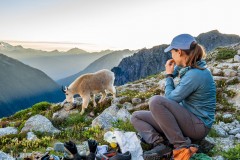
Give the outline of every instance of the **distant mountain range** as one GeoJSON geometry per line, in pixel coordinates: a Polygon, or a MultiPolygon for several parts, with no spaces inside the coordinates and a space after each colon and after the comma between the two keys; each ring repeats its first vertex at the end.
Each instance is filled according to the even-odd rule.
{"type": "Polygon", "coordinates": [[[89,65],[83,70],[82,71],[75,74],[66,78],[62,79],[56,82],[61,85],[67,86],[72,83],[75,79],[81,75],[88,73],[92,73],[98,71],[102,69],[107,69],[111,70],[111,69],[119,64],[123,58],[133,55],[136,51],[132,51],[125,49],[127,50],[115,51],[110,53],[96,60],[89,65]]]}
{"type": "Polygon", "coordinates": [[[41,71],[33,68],[20,62],[19,61],[1,54],[0,55],[0,117],[11,115],[17,111],[30,107],[34,104],[41,101],[55,102],[59,102],[64,99],[64,95],[61,90],[61,87],[54,82],[54,81],[41,71]]]}
{"type": "Polygon", "coordinates": [[[0,42],[0,53],[1,53],[10,57],[18,60],[32,67],[39,69],[55,80],[58,80],[74,74],[78,72],[83,70],[85,68],[91,63],[97,59],[114,51],[109,50],[105,50],[105,51],[89,53],[89,52],[76,48],[70,49],[69,51],[65,52],[60,52],[56,50],[49,52],[40,50],[30,49],[23,48],[22,46],[13,46],[9,44],[4,42],[0,42]]]}
{"type": "MultiPolygon", "coordinates": [[[[164,53],[164,49],[169,45],[159,45],[161,46],[156,46],[150,49],[143,49],[133,55],[134,56],[128,57],[123,59],[118,66],[113,68],[112,70],[115,74],[115,85],[120,85],[137,80],[141,78],[144,78],[150,75],[159,73],[160,72],[165,70],[165,64],[167,60],[171,58],[171,54],[169,53],[164,53]]],[[[216,30],[214,30],[209,32],[200,34],[196,39],[197,40],[199,44],[203,45],[205,47],[206,51],[210,51],[220,46],[226,46],[231,44],[238,43],[240,42],[240,38],[238,35],[228,34],[223,34],[216,30]]]]}

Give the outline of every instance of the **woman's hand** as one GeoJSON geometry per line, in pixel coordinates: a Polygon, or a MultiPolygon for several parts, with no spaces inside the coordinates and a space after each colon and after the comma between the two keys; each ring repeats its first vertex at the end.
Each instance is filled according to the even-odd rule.
{"type": "Polygon", "coordinates": [[[170,59],[166,62],[165,66],[166,70],[166,74],[172,74],[174,70],[175,61],[172,59],[170,59]]]}

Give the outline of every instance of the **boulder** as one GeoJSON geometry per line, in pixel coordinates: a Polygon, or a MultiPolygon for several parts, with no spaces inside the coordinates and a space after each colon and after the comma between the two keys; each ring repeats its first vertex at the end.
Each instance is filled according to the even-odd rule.
{"type": "Polygon", "coordinates": [[[237,71],[235,71],[231,69],[224,69],[223,72],[225,77],[232,77],[237,76],[237,71]]]}
{"type": "Polygon", "coordinates": [[[27,140],[33,140],[33,141],[38,139],[36,135],[32,132],[28,132],[27,135],[27,140]]]}
{"type": "Polygon", "coordinates": [[[167,80],[163,79],[158,82],[160,90],[164,91],[165,89],[165,81],[167,80]]]}
{"type": "Polygon", "coordinates": [[[124,121],[130,120],[131,116],[131,114],[129,113],[127,109],[121,108],[117,113],[116,115],[118,119],[120,119],[124,121]]]}
{"type": "Polygon", "coordinates": [[[64,143],[60,142],[56,142],[54,145],[54,151],[59,152],[64,152],[64,143]]]}
{"type": "Polygon", "coordinates": [[[131,103],[127,102],[126,101],[123,105],[123,109],[124,108],[128,110],[133,110],[133,105],[131,103]]]}
{"type": "Polygon", "coordinates": [[[224,157],[220,156],[216,156],[211,158],[214,160],[225,160],[224,157]]]}
{"type": "Polygon", "coordinates": [[[7,154],[1,151],[0,152],[0,159],[3,160],[14,160],[16,159],[7,154]]]}
{"type": "Polygon", "coordinates": [[[217,76],[213,76],[214,81],[228,80],[228,77],[217,76]]]}
{"type": "Polygon", "coordinates": [[[68,115],[79,113],[78,109],[68,110],[67,110],[64,108],[63,108],[58,111],[54,113],[53,114],[52,118],[55,119],[64,119],[68,117],[70,116],[68,115]]]}
{"type": "Polygon", "coordinates": [[[236,128],[232,130],[228,133],[232,135],[240,134],[240,128],[236,128]]]}
{"type": "Polygon", "coordinates": [[[221,127],[217,125],[213,125],[213,127],[215,130],[217,135],[221,137],[228,137],[228,133],[221,127]]]}
{"type": "Polygon", "coordinates": [[[125,109],[124,108],[120,109],[115,105],[112,105],[106,109],[97,117],[92,121],[92,126],[94,127],[99,126],[104,129],[110,129],[112,127],[112,123],[117,121],[119,119],[126,121],[124,120],[130,119],[130,113],[125,109]]]}
{"type": "Polygon", "coordinates": [[[60,131],[61,130],[56,129],[49,120],[45,117],[41,115],[36,115],[34,116],[29,118],[26,122],[24,126],[21,131],[22,132],[35,131],[51,133],[59,133],[60,131]]]}
{"type": "Polygon", "coordinates": [[[139,104],[143,101],[139,98],[133,98],[132,100],[132,104],[139,104]]]}
{"type": "Polygon", "coordinates": [[[235,55],[234,58],[234,62],[240,62],[240,55],[235,55]]]}
{"type": "Polygon", "coordinates": [[[18,130],[16,128],[12,127],[8,127],[4,128],[0,128],[0,137],[3,136],[11,134],[17,134],[18,132],[18,130]]]}
{"type": "Polygon", "coordinates": [[[215,68],[214,67],[212,72],[213,76],[222,76],[223,73],[221,69],[215,68]]]}

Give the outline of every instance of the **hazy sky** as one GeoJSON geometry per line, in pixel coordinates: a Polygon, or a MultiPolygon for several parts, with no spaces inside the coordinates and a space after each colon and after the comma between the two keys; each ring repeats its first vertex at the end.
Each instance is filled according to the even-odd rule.
{"type": "Polygon", "coordinates": [[[64,43],[72,44],[78,47],[82,45],[82,49],[91,50],[104,49],[108,48],[113,49],[140,49],[145,47],[149,48],[164,43],[169,44],[174,36],[181,33],[189,33],[195,36],[201,33],[216,29],[223,33],[236,34],[240,35],[240,0],[0,0],[0,40],[16,41],[53,42],[58,42],[60,47],[64,43]]]}

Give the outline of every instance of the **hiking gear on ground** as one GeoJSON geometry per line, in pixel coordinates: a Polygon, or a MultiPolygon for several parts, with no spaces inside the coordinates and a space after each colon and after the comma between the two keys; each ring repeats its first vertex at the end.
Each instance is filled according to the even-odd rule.
{"type": "Polygon", "coordinates": [[[212,160],[212,158],[207,155],[203,153],[196,153],[198,154],[194,154],[191,158],[190,160],[212,160]]]}
{"type": "Polygon", "coordinates": [[[131,160],[131,154],[128,150],[127,152],[123,153],[124,154],[120,153],[117,152],[117,154],[109,159],[110,160],[131,160]]]}
{"type": "Polygon", "coordinates": [[[97,148],[97,144],[98,145],[96,140],[93,140],[89,139],[88,142],[89,149],[91,153],[95,153],[97,148]]]}
{"type": "Polygon", "coordinates": [[[185,146],[181,146],[176,149],[173,150],[173,159],[176,160],[189,160],[198,150],[198,146],[196,145],[190,144],[192,145],[185,146]]]}
{"type": "Polygon", "coordinates": [[[108,145],[100,145],[102,146],[97,146],[97,155],[98,153],[102,154],[107,153],[108,149],[108,145]]]}
{"type": "Polygon", "coordinates": [[[112,151],[102,154],[99,152],[98,153],[96,156],[96,159],[99,160],[107,160],[111,157],[115,156],[117,153],[116,151],[112,151]]]}
{"type": "Polygon", "coordinates": [[[78,153],[77,148],[75,143],[71,141],[67,142],[64,143],[64,148],[68,150],[72,155],[73,153],[73,155],[78,153]]]}
{"type": "Polygon", "coordinates": [[[162,157],[168,158],[166,157],[171,157],[172,152],[172,148],[169,147],[163,144],[161,144],[148,151],[145,151],[143,154],[143,156],[144,160],[157,159],[164,158],[162,157]]]}

